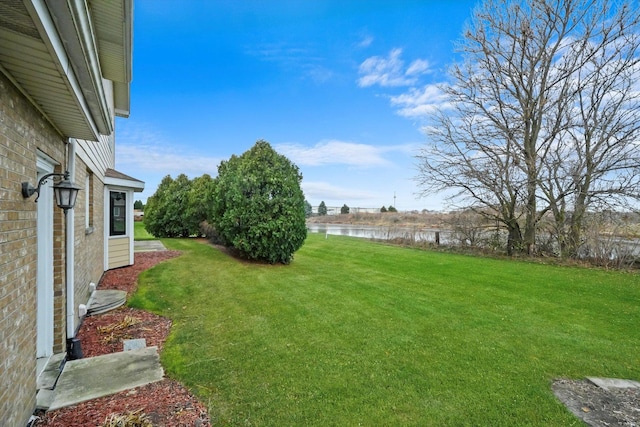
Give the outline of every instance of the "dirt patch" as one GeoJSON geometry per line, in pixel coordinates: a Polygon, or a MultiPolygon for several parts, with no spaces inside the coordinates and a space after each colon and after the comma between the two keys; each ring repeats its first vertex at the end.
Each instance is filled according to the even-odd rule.
{"type": "Polygon", "coordinates": [[[612,388],[606,389],[599,387],[587,380],[569,380],[563,379],[553,382],[552,389],[556,396],[574,415],[590,426],[640,426],[640,388],[612,388]]]}

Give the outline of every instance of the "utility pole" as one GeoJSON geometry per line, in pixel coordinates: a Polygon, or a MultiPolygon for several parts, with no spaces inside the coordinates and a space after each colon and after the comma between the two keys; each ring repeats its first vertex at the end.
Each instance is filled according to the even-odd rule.
{"type": "Polygon", "coordinates": [[[397,209],[396,204],[396,193],[394,190],[394,200],[393,207],[397,209]]]}

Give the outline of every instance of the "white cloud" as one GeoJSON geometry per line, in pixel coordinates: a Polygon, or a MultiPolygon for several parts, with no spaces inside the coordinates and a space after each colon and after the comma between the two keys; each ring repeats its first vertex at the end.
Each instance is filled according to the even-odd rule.
{"type": "Polygon", "coordinates": [[[362,39],[357,45],[358,47],[363,48],[369,47],[373,42],[374,40],[373,36],[367,35],[362,38],[362,39]]]}
{"type": "Polygon", "coordinates": [[[294,143],[285,143],[274,146],[276,150],[290,159],[297,165],[312,166],[335,165],[339,164],[362,167],[386,166],[391,163],[384,158],[384,154],[393,151],[409,152],[412,148],[406,145],[388,146],[378,146],[335,140],[326,140],[318,143],[314,146],[310,147],[294,143]]]}
{"type": "Polygon", "coordinates": [[[158,134],[141,127],[127,129],[118,135],[118,140],[116,154],[116,167],[123,172],[144,180],[142,174],[157,174],[177,176],[181,173],[187,174],[191,178],[202,175],[206,173],[212,176],[217,175],[217,165],[224,159],[193,154],[187,154],[189,150],[167,141],[158,134]]]}
{"type": "Polygon", "coordinates": [[[304,193],[307,200],[323,200],[327,203],[331,204],[335,204],[342,200],[347,200],[351,203],[378,198],[378,194],[365,190],[341,187],[325,182],[308,182],[303,180],[302,187],[304,193]]]}
{"type": "Polygon", "coordinates": [[[408,75],[418,75],[426,73],[430,71],[429,66],[429,62],[425,60],[419,59],[414,61],[413,61],[408,68],[405,74],[408,75]]]}
{"type": "Polygon", "coordinates": [[[349,187],[345,187],[339,184],[335,185],[325,181],[302,181],[302,188],[306,199],[316,208],[322,200],[329,207],[340,207],[345,203],[351,208],[359,208],[378,209],[382,206],[395,205],[400,211],[428,209],[442,209],[443,197],[435,194],[425,198],[418,197],[415,193],[416,189],[413,183],[403,179],[386,182],[375,186],[375,190],[371,190],[371,185],[363,185],[353,184],[349,187]]]}
{"type": "Polygon", "coordinates": [[[186,174],[191,178],[207,173],[212,176],[217,175],[217,167],[222,159],[214,157],[210,157],[186,154],[179,147],[171,148],[159,145],[138,145],[118,144],[117,153],[117,160],[118,168],[126,167],[127,170],[168,174],[174,176],[182,173],[186,174]]]}
{"type": "Polygon", "coordinates": [[[390,51],[387,57],[374,56],[366,59],[359,67],[359,73],[361,76],[358,80],[359,87],[367,87],[377,85],[384,87],[407,86],[417,83],[417,77],[429,71],[429,65],[427,61],[419,59],[412,62],[410,66],[405,70],[405,62],[401,59],[402,49],[396,48],[390,51]]]}
{"type": "Polygon", "coordinates": [[[308,78],[317,83],[323,83],[334,77],[335,73],[324,65],[327,63],[326,58],[318,55],[313,45],[294,45],[286,43],[268,43],[247,49],[248,53],[263,60],[276,63],[288,71],[293,70],[300,72],[304,78],[308,78]]]}
{"type": "Polygon", "coordinates": [[[311,53],[310,49],[306,47],[289,45],[285,43],[268,43],[252,48],[248,49],[248,52],[253,55],[260,57],[265,60],[285,63],[287,65],[299,61],[300,58],[310,57],[311,53]]]}
{"type": "Polygon", "coordinates": [[[317,83],[323,83],[333,78],[335,73],[329,69],[321,66],[308,66],[304,68],[306,72],[307,76],[317,83]]]}
{"type": "Polygon", "coordinates": [[[391,97],[391,105],[399,107],[398,114],[404,117],[413,118],[418,118],[423,117],[439,109],[448,109],[452,107],[447,100],[447,96],[437,84],[429,84],[420,89],[414,88],[403,94],[391,97]]]}

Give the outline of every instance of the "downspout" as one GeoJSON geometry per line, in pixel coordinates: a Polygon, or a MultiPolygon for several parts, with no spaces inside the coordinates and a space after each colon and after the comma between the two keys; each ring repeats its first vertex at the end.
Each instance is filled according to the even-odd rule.
{"type": "MultiPolygon", "coordinates": [[[[82,353],[79,344],[78,340],[74,339],[75,335],[75,291],[74,287],[75,279],[74,263],[75,253],[74,247],[75,237],[75,214],[74,209],[69,209],[65,216],[66,222],[66,240],[65,244],[66,254],[66,322],[67,350],[67,359],[73,360],[82,357],[82,353]]],[[[70,138],[67,143],[67,170],[70,175],[70,179],[73,181],[75,177],[75,140],[70,138]]]]}

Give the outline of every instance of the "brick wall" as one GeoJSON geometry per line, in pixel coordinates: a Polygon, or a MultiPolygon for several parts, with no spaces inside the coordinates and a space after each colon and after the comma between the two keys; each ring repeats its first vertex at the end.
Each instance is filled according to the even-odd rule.
{"type": "MultiPolygon", "coordinates": [[[[104,221],[103,217],[104,201],[104,185],[82,160],[76,159],[74,180],[84,188],[79,192],[75,209],[75,242],[75,308],[77,314],[78,304],[86,304],[90,296],[89,284],[93,282],[97,285],[104,271],[104,221]],[[92,216],[91,227],[86,227],[87,215],[92,216]],[[87,212],[87,198],[90,198],[91,205],[87,212]],[[87,189],[87,176],[91,176],[88,185],[87,189]]],[[[76,316],[74,327],[78,328],[80,319],[76,316]]]]}
{"type": "MultiPolygon", "coordinates": [[[[65,141],[55,130],[12,84],[4,75],[0,72],[0,424],[10,426],[24,426],[35,408],[36,376],[36,272],[37,265],[36,206],[34,197],[24,200],[20,192],[21,182],[26,181],[36,184],[36,167],[37,149],[59,163],[64,164],[65,141]]],[[[54,208],[54,257],[55,331],[56,351],[64,348],[64,316],[60,317],[60,313],[64,313],[64,287],[62,281],[64,257],[64,243],[62,229],[63,214],[60,209],[54,208]]]]}

